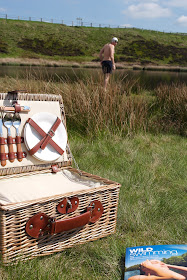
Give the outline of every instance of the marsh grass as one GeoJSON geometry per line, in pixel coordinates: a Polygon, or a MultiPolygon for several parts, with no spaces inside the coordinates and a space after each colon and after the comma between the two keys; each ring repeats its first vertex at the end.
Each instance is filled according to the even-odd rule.
{"type": "Polygon", "coordinates": [[[184,84],[180,84],[176,85],[173,84],[169,86],[164,84],[162,84],[156,89],[155,93],[157,100],[158,111],[160,112],[160,117],[159,115],[160,123],[160,127],[166,128],[164,127],[170,128],[177,131],[181,134],[187,135],[187,88],[184,84]]]}
{"type": "Polygon", "coordinates": [[[104,131],[108,131],[113,134],[118,133],[121,135],[131,135],[139,131],[148,132],[168,132],[186,135],[186,121],[187,87],[185,84],[173,85],[160,84],[154,91],[149,92],[141,86],[138,79],[131,78],[127,76],[121,77],[120,75],[116,81],[112,76],[107,92],[103,91],[103,76],[98,74],[97,80],[91,76],[79,79],[74,71],[76,80],[73,82],[67,77],[61,78],[57,76],[57,81],[55,81],[49,76],[47,80],[42,78],[43,74],[37,71],[36,75],[32,75],[28,72],[25,79],[13,78],[6,77],[0,79],[0,91],[6,91],[16,89],[25,89],[29,92],[36,93],[41,93],[58,94],[62,95],[66,111],[68,127],[86,135],[93,136],[98,134],[104,131]]]}
{"type": "MultiPolygon", "coordinates": [[[[24,89],[32,93],[62,94],[68,123],[68,132],[71,149],[80,169],[118,182],[122,184],[120,192],[116,233],[105,238],[66,250],[57,254],[32,260],[12,266],[5,267],[0,263],[0,279],[5,280],[45,279],[52,280],[70,279],[85,280],[102,280],[106,279],[115,280],[123,279],[124,269],[124,259],[126,247],[156,244],[178,244],[186,242],[185,224],[186,220],[186,153],[186,139],[176,135],[159,134],[155,135],[148,133],[151,125],[152,131],[157,132],[171,130],[167,123],[165,117],[183,125],[185,121],[184,114],[186,98],[186,86],[182,85],[175,89],[162,85],[153,93],[148,93],[139,86],[138,80],[131,80],[126,77],[117,81],[111,79],[109,91],[104,92],[102,87],[103,79],[102,75],[97,82],[93,78],[81,80],[77,80],[73,83],[66,77],[55,82],[49,77],[47,82],[39,77],[35,77],[26,72],[26,79],[0,78],[0,91],[5,92],[17,89],[24,89]],[[161,119],[165,121],[160,125],[161,119]]],[[[176,128],[175,132],[182,132],[176,128]]]]}

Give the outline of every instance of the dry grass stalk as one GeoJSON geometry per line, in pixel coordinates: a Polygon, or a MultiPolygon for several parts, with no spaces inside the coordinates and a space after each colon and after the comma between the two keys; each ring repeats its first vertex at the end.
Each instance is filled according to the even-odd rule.
{"type": "Polygon", "coordinates": [[[146,131],[150,130],[163,131],[168,131],[172,130],[177,133],[184,134],[186,121],[187,87],[183,84],[177,85],[160,85],[155,91],[155,98],[145,95],[137,80],[129,79],[125,77],[121,80],[115,81],[111,78],[110,86],[106,92],[103,89],[103,77],[100,75],[96,83],[93,77],[82,80],[78,79],[74,83],[67,78],[55,82],[49,77],[48,82],[40,77],[35,77],[29,74],[26,79],[15,79],[7,77],[2,79],[0,83],[0,90],[4,92],[15,89],[27,89],[28,92],[35,93],[41,93],[60,94],[63,98],[66,110],[68,125],[82,133],[92,134],[96,134],[103,130],[112,132],[118,132],[124,134],[131,134],[141,130],[146,131]]]}
{"type": "Polygon", "coordinates": [[[187,118],[187,86],[184,84],[174,85],[174,84],[170,86],[166,85],[160,85],[157,89],[155,93],[157,98],[157,103],[162,113],[160,119],[163,126],[164,126],[165,128],[167,123],[167,128],[173,128],[179,132],[180,134],[184,134],[184,136],[187,132],[186,130],[187,118]]]}

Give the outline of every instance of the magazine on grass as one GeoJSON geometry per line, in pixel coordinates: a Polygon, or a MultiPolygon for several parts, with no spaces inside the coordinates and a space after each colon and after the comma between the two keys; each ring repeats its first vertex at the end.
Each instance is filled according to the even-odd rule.
{"type": "Polygon", "coordinates": [[[125,264],[125,271],[124,280],[143,280],[172,279],[187,280],[187,245],[183,245],[157,245],[149,246],[129,247],[126,249],[125,264]]]}

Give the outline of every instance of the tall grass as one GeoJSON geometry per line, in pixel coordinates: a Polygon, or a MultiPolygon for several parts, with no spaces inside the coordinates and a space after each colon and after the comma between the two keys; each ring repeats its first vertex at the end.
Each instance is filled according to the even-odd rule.
{"type": "Polygon", "coordinates": [[[185,225],[187,204],[186,197],[186,159],[184,153],[186,149],[186,140],[182,137],[178,136],[164,135],[138,134],[131,137],[121,137],[117,135],[97,136],[94,140],[76,133],[68,129],[71,149],[81,169],[86,171],[118,182],[122,184],[120,191],[116,233],[112,235],[102,239],[65,250],[60,253],[45,257],[38,258],[25,263],[21,262],[17,265],[5,267],[0,263],[0,279],[5,280],[41,280],[45,279],[50,280],[72,279],[79,280],[123,280],[124,268],[125,264],[124,259],[126,247],[147,245],[164,244],[185,244],[187,240],[185,225]]]}
{"type": "Polygon", "coordinates": [[[62,91],[63,98],[67,108],[68,108],[68,112],[67,116],[69,117],[71,127],[78,127],[79,130],[84,131],[88,134],[95,134],[103,130],[107,130],[111,132],[121,132],[128,134],[141,128],[146,130],[147,106],[147,102],[146,98],[137,96],[131,96],[131,88],[134,82],[133,80],[131,85],[130,82],[118,83],[112,82],[107,92],[104,92],[102,85],[102,81],[99,81],[99,85],[94,83],[91,79],[86,81],[87,82],[79,81],[72,85],[68,83],[62,91]]]}
{"type": "Polygon", "coordinates": [[[83,280],[123,280],[124,274],[124,259],[126,247],[156,244],[175,244],[186,243],[185,223],[186,219],[186,158],[184,152],[186,148],[186,139],[177,135],[159,134],[155,135],[145,132],[150,130],[159,132],[163,131],[171,131],[171,125],[167,123],[167,119],[171,119],[173,124],[180,124],[180,128],[176,125],[173,131],[182,134],[185,122],[185,106],[187,89],[185,85],[180,85],[175,88],[163,85],[159,86],[155,91],[151,93],[140,87],[138,80],[130,80],[126,77],[116,82],[112,78],[108,92],[103,92],[103,76],[97,82],[92,78],[72,83],[68,78],[55,82],[49,78],[47,82],[27,74],[27,79],[0,78],[0,91],[5,92],[17,89],[25,89],[29,92],[36,93],[61,94],[63,98],[68,124],[68,132],[71,149],[81,169],[86,171],[118,182],[122,184],[120,191],[116,233],[103,239],[71,248],[57,254],[32,260],[12,266],[4,267],[0,262],[0,279],[5,280],[45,279],[50,280],[72,279],[83,280]],[[101,131],[108,132],[101,135],[101,131]],[[129,135],[122,138],[121,135],[129,135]]]}
{"type": "Polygon", "coordinates": [[[186,121],[187,87],[185,84],[173,85],[160,85],[152,92],[148,92],[140,86],[139,81],[132,78],[125,77],[117,80],[111,79],[110,84],[106,93],[103,89],[103,77],[100,75],[97,81],[91,76],[79,81],[78,77],[73,84],[68,78],[60,79],[56,82],[50,79],[45,81],[39,77],[34,77],[28,74],[26,79],[23,80],[10,78],[4,78],[0,80],[0,90],[3,91],[15,89],[25,89],[29,92],[38,92],[56,94],[62,95],[64,102],[69,127],[87,135],[95,135],[103,131],[108,131],[111,133],[119,133],[122,135],[130,135],[139,131],[166,132],[174,132],[182,135],[186,135],[186,121]]]}
{"type": "Polygon", "coordinates": [[[187,135],[187,86],[183,84],[174,85],[174,84],[169,86],[167,85],[161,85],[156,89],[155,94],[155,95],[157,99],[157,107],[158,105],[159,116],[157,120],[157,125],[159,124],[160,130],[164,130],[168,130],[170,129],[176,131],[180,134],[182,134],[187,135]]]}

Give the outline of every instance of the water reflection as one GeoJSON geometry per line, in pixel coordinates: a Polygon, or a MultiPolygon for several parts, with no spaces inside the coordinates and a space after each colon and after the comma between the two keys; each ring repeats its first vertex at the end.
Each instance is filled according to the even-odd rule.
{"type": "MultiPolygon", "coordinates": [[[[91,77],[96,82],[101,74],[102,76],[101,69],[74,68],[58,67],[29,66],[0,66],[0,77],[4,77],[7,76],[20,79],[24,78],[32,77],[38,79],[46,80],[65,81],[69,81],[74,82],[80,79],[87,79],[91,77]]],[[[147,89],[154,89],[158,84],[163,83],[171,84],[181,83],[181,82],[187,84],[187,72],[177,72],[157,71],[123,70],[117,70],[113,73],[112,78],[116,80],[116,81],[121,80],[125,81],[125,79],[135,79],[139,80],[140,85],[147,89]]]]}
{"type": "Polygon", "coordinates": [[[131,277],[136,275],[140,275],[140,270],[132,270],[134,271],[129,271],[125,272],[124,279],[125,280],[127,280],[131,277]]]}

